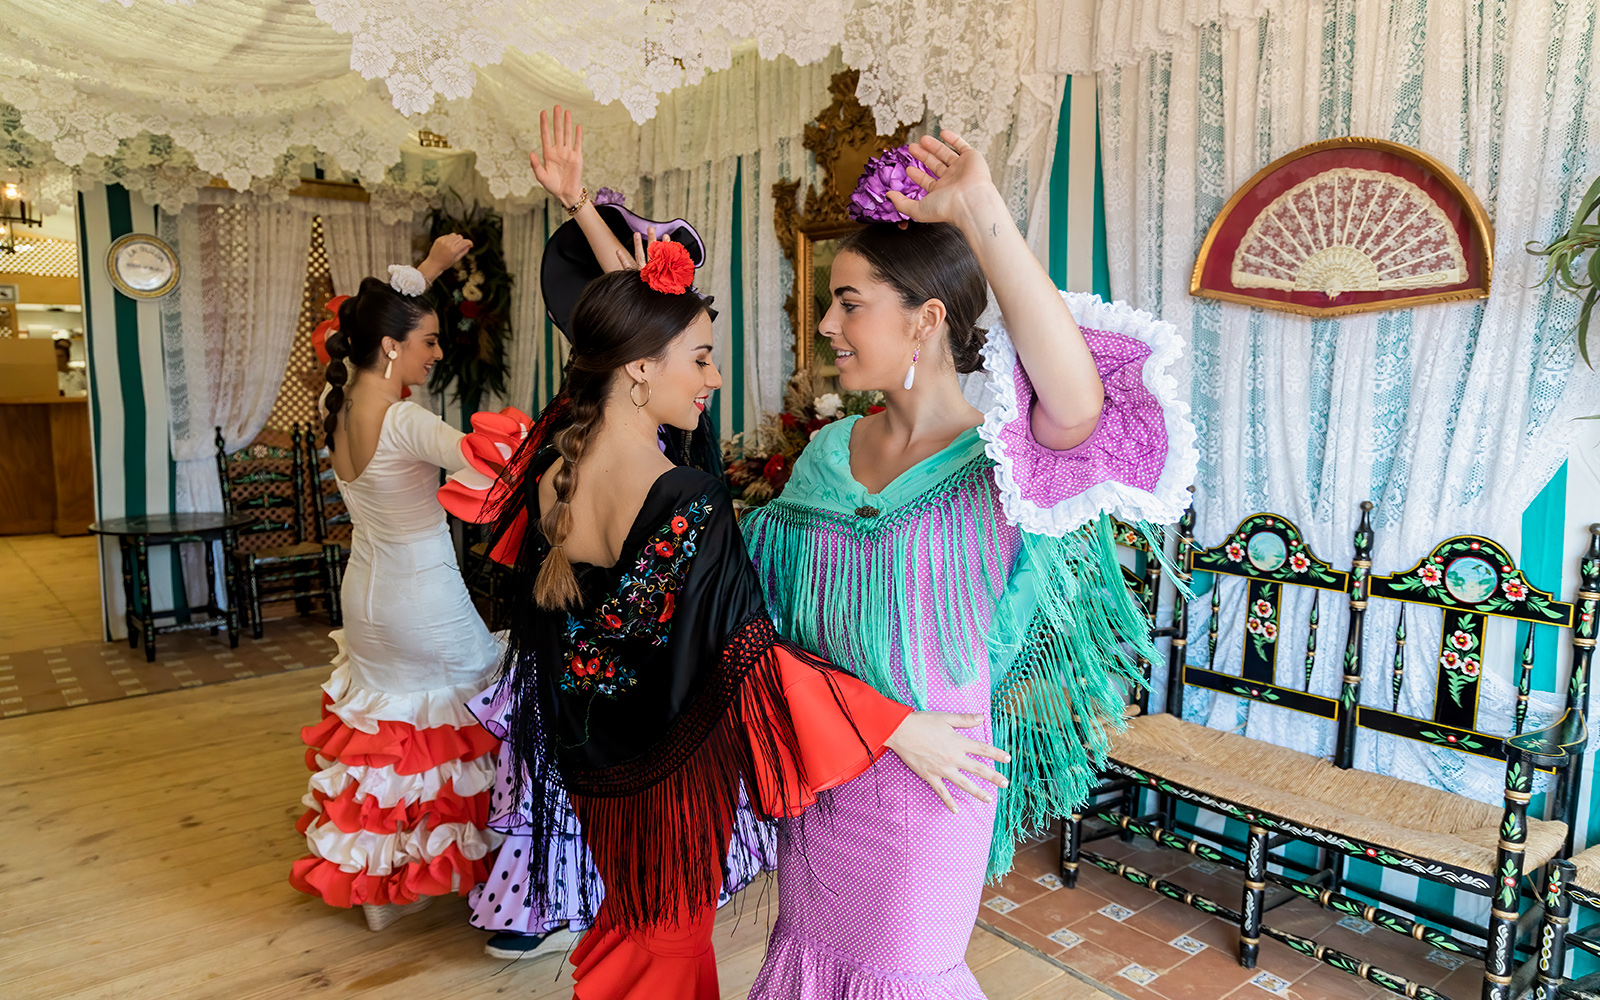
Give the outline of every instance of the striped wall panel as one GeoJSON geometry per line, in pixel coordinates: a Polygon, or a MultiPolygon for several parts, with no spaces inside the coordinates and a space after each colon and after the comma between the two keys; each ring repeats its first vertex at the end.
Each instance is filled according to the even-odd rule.
{"type": "MultiPolygon", "coordinates": [[[[78,194],[78,223],[97,518],[113,518],[174,510],[175,470],[171,455],[161,348],[159,304],[131,299],[114,290],[105,265],[107,251],[113,240],[133,232],[155,234],[157,209],[119,185],[86,185],[78,194]]],[[[125,639],[120,555],[115,540],[100,540],[103,621],[108,639],[125,639]]],[[[181,594],[176,561],[166,548],[151,553],[152,598],[157,608],[173,607],[174,593],[181,594]]]]}

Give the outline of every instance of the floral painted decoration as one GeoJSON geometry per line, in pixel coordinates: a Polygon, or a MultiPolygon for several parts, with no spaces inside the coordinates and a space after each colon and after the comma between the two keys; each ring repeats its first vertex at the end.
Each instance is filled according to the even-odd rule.
{"type": "Polygon", "coordinates": [[[889,191],[896,191],[913,201],[920,201],[927,192],[907,175],[910,168],[923,169],[921,164],[910,151],[909,145],[885,151],[869,160],[849,203],[848,211],[852,219],[862,223],[908,221],[909,217],[895,208],[888,196],[889,191]]]}
{"type": "Polygon", "coordinates": [[[632,563],[624,571],[616,594],[583,619],[569,614],[564,639],[566,667],[560,682],[564,692],[592,692],[614,699],[637,683],[636,671],[625,661],[629,643],[640,643],[657,648],[667,643],[680,591],[697,548],[698,537],[713,508],[703,495],[677,514],[645,541],[632,563]]]}

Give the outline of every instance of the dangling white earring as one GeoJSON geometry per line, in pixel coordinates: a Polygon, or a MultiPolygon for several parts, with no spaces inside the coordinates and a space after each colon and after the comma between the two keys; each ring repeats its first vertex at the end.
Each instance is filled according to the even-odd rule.
{"type": "Polygon", "coordinates": [[[398,358],[398,351],[392,349],[386,353],[389,361],[385,368],[384,377],[387,381],[391,376],[394,359],[398,358]]]}
{"type": "Polygon", "coordinates": [[[913,388],[915,377],[915,366],[920,356],[920,348],[914,349],[912,361],[905,378],[903,385],[904,389],[909,390],[913,388]]]}

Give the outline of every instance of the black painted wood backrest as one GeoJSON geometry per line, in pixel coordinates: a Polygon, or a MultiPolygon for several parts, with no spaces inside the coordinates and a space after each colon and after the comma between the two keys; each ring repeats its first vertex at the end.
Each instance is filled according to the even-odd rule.
{"type": "Polygon", "coordinates": [[[313,525],[316,541],[349,543],[351,535],[351,518],[338,485],[332,465],[331,453],[326,446],[325,436],[319,440],[314,424],[307,422],[305,431],[308,459],[308,488],[311,496],[313,525]]]}
{"type": "MultiPolygon", "coordinates": [[[[1309,689],[1317,654],[1317,633],[1325,602],[1336,610],[1346,605],[1345,596],[1352,590],[1352,573],[1335,568],[1316,556],[1292,521],[1276,513],[1264,512],[1248,515],[1218,546],[1201,550],[1192,541],[1192,512],[1179,522],[1181,561],[1187,579],[1199,572],[1246,580],[1241,674],[1221,672],[1217,658],[1218,623],[1221,613],[1220,580],[1212,581],[1205,667],[1183,663],[1186,644],[1175,640],[1169,674],[1167,711],[1181,716],[1183,685],[1191,685],[1332,720],[1339,720],[1341,699],[1312,694],[1309,689]],[[1288,650],[1280,630],[1285,587],[1302,587],[1315,591],[1305,648],[1288,650]]],[[[1177,615],[1180,630],[1187,626],[1187,609],[1180,608],[1177,615]]]]}
{"type": "MultiPolygon", "coordinates": [[[[1373,599],[1401,602],[1386,679],[1375,670],[1365,672],[1369,686],[1387,680],[1376,700],[1370,692],[1358,712],[1357,727],[1398,736],[1451,750],[1505,761],[1504,738],[1524,732],[1532,673],[1535,667],[1535,637],[1543,629],[1571,630],[1578,614],[1576,607],[1532,586],[1504,548],[1489,538],[1464,534],[1444,540],[1409,569],[1371,578],[1370,594],[1373,599]],[[1510,719],[1484,719],[1479,712],[1479,696],[1490,618],[1528,623],[1516,666],[1517,703],[1510,719]],[[1407,674],[1428,670],[1436,681],[1432,715],[1422,719],[1399,710],[1407,674]],[[1438,648],[1423,650],[1407,646],[1407,618],[1434,611],[1443,616],[1438,648]]],[[[1579,695],[1569,688],[1568,708],[1580,705],[1579,695]]],[[[1587,677],[1574,677],[1578,687],[1586,691],[1587,677]]]]}
{"type": "Polygon", "coordinates": [[[251,443],[231,454],[227,453],[221,429],[216,427],[214,441],[224,512],[252,517],[252,523],[237,530],[237,549],[246,552],[303,542],[307,536],[303,504],[304,445],[297,424],[286,440],[282,432],[264,431],[251,443]]]}

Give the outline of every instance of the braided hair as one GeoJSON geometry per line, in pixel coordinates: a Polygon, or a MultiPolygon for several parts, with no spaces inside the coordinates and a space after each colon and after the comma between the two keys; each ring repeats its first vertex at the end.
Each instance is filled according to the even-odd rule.
{"type": "Polygon", "coordinates": [[[324,345],[331,359],[325,371],[325,379],[330,388],[325,401],[327,413],[324,419],[325,439],[330,452],[334,449],[334,433],[344,401],[350,366],[362,371],[374,369],[379,359],[383,339],[387,337],[403,343],[431,310],[426,300],[398,293],[386,282],[374,277],[367,277],[362,281],[357,294],[346,299],[338,309],[338,328],[329,334],[324,345]]]}
{"type": "MultiPolygon", "coordinates": [[[[619,370],[631,361],[660,358],[674,340],[710,307],[710,298],[692,289],[678,295],[651,289],[636,270],[626,269],[609,272],[589,282],[570,315],[572,348],[561,394],[566,399],[565,425],[555,432],[551,442],[563,460],[552,481],[556,499],[540,519],[540,530],[552,549],[544,560],[533,588],[534,601],[540,608],[555,609],[573,606],[580,598],[579,584],[562,547],[572,527],[571,501],[590,438],[602,425],[606,400],[619,370]]],[[[537,509],[537,484],[530,477],[522,484],[529,509],[537,509]]]]}

